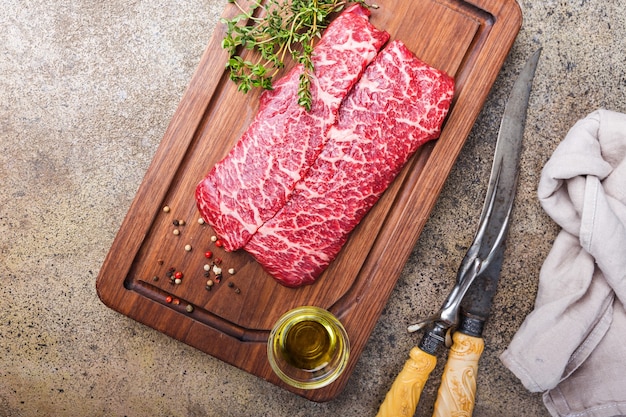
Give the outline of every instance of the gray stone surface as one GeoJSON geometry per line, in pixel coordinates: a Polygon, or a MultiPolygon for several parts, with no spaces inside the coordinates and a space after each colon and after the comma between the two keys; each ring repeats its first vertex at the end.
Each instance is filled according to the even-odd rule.
{"type": "MultiPolygon", "coordinates": [[[[539,394],[528,393],[497,359],[534,303],[539,270],[558,230],[536,202],[536,186],[543,165],[572,124],[598,107],[626,112],[626,19],[619,0],[521,1],[525,22],[479,118],[345,391],[335,401],[319,404],[302,399],[146,327],[105,307],[95,295],[95,277],[227,0],[128,1],[0,0],[0,327],[0,416],[372,416],[418,337],[405,332],[406,323],[431,313],[444,299],[474,231],[488,177],[499,118],[514,79],[525,59],[538,47],[544,47],[529,108],[519,192],[500,287],[486,335],[486,350],[481,361],[476,416],[547,416],[539,394]]],[[[430,416],[435,387],[430,383],[416,416],[430,416]]]]}

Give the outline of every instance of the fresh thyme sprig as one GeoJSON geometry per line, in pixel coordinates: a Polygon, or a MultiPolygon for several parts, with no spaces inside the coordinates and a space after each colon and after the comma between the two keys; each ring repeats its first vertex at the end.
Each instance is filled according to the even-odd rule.
{"type": "MultiPolygon", "coordinates": [[[[315,39],[321,37],[323,30],[327,27],[330,13],[341,11],[349,1],[345,0],[267,0],[264,5],[262,0],[254,0],[247,10],[235,0],[227,0],[237,6],[241,12],[232,19],[224,19],[223,22],[226,26],[226,34],[221,45],[229,52],[229,59],[227,63],[230,79],[238,85],[238,90],[245,93],[254,88],[272,89],[273,78],[284,65],[286,57],[290,56],[294,61],[303,65],[303,72],[299,77],[298,103],[308,111],[311,107],[312,101],[310,87],[314,66],[312,60],[312,55],[315,39]],[[253,60],[243,59],[241,53],[246,49],[259,52],[253,60]],[[254,14],[262,6],[261,14],[254,14]]],[[[365,0],[353,1],[366,6],[365,0]]]]}

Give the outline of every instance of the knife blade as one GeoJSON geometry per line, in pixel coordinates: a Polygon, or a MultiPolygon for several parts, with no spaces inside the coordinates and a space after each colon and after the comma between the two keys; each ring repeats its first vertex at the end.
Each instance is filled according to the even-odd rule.
{"type": "MultiPolygon", "coordinates": [[[[463,298],[461,308],[463,312],[461,320],[465,317],[482,322],[486,321],[489,315],[494,295],[497,289],[505,244],[504,238],[508,231],[510,216],[517,187],[519,173],[518,169],[522,146],[522,139],[524,131],[528,103],[535,71],[541,51],[539,48],[529,59],[514,85],[509,99],[506,105],[499,131],[489,183],[486,196],[493,195],[497,197],[491,215],[492,221],[487,224],[481,244],[477,252],[479,257],[484,259],[488,250],[493,251],[493,259],[482,274],[477,275],[474,281],[463,298]],[[499,235],[503,235],[499,243],[499,235]]],[[[487,198],[481,213],[480,224],[489,214],[489,202],[487,198]]],[[[483,329],[475,329],[473,333],[477,336],[481,335],[483,329]]],[[[466,259],[472,256],[472,248],[466,255],[466,259]]],[[[465,329],[471,335],[472,328],[465,329]]],[[[461,323],[457,330],[461,331],[461,323]]]]}

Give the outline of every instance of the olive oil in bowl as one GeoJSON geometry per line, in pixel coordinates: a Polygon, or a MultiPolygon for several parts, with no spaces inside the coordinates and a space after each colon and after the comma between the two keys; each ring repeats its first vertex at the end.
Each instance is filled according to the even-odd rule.
{"type": "Polygon", "coordinates": [[[322,323],[312,320],[304,320],[294,324],[289,328],[281,347],[281,352],[287,363],[294,367],[310,371],[316,371],[328,365],[336,349],[337,340],[336,336],[331,329],[327,329],[322,323]]]}
{"type": "Polygon", "coordinates": [[[268,341],[268,358],[275,373],[284,381],[292,386],[304,389],[313,389],[325,386],[336,380],[345,368],[349,354],[349,342],[345,330],[337,318],[326,310],[316,307],[307,306],[297,308],[286,313],[280,318],[273,328],[268,341]]]}

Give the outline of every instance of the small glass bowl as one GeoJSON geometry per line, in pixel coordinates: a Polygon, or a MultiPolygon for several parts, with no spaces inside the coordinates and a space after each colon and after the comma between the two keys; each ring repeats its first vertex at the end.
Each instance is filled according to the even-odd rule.
{"type": "Polygon", "coordinates": [[[343,326],[336,317],[326,310],[312,306],[302,306],[289,311],[279,318],[272,330],[268,339],[267,350],[268,359],[273,370],[281,380],[294,387],[302,389],[316,389],[326,386],[336,380],[346,368],[349,356],[349,339],[343,326]]]}

